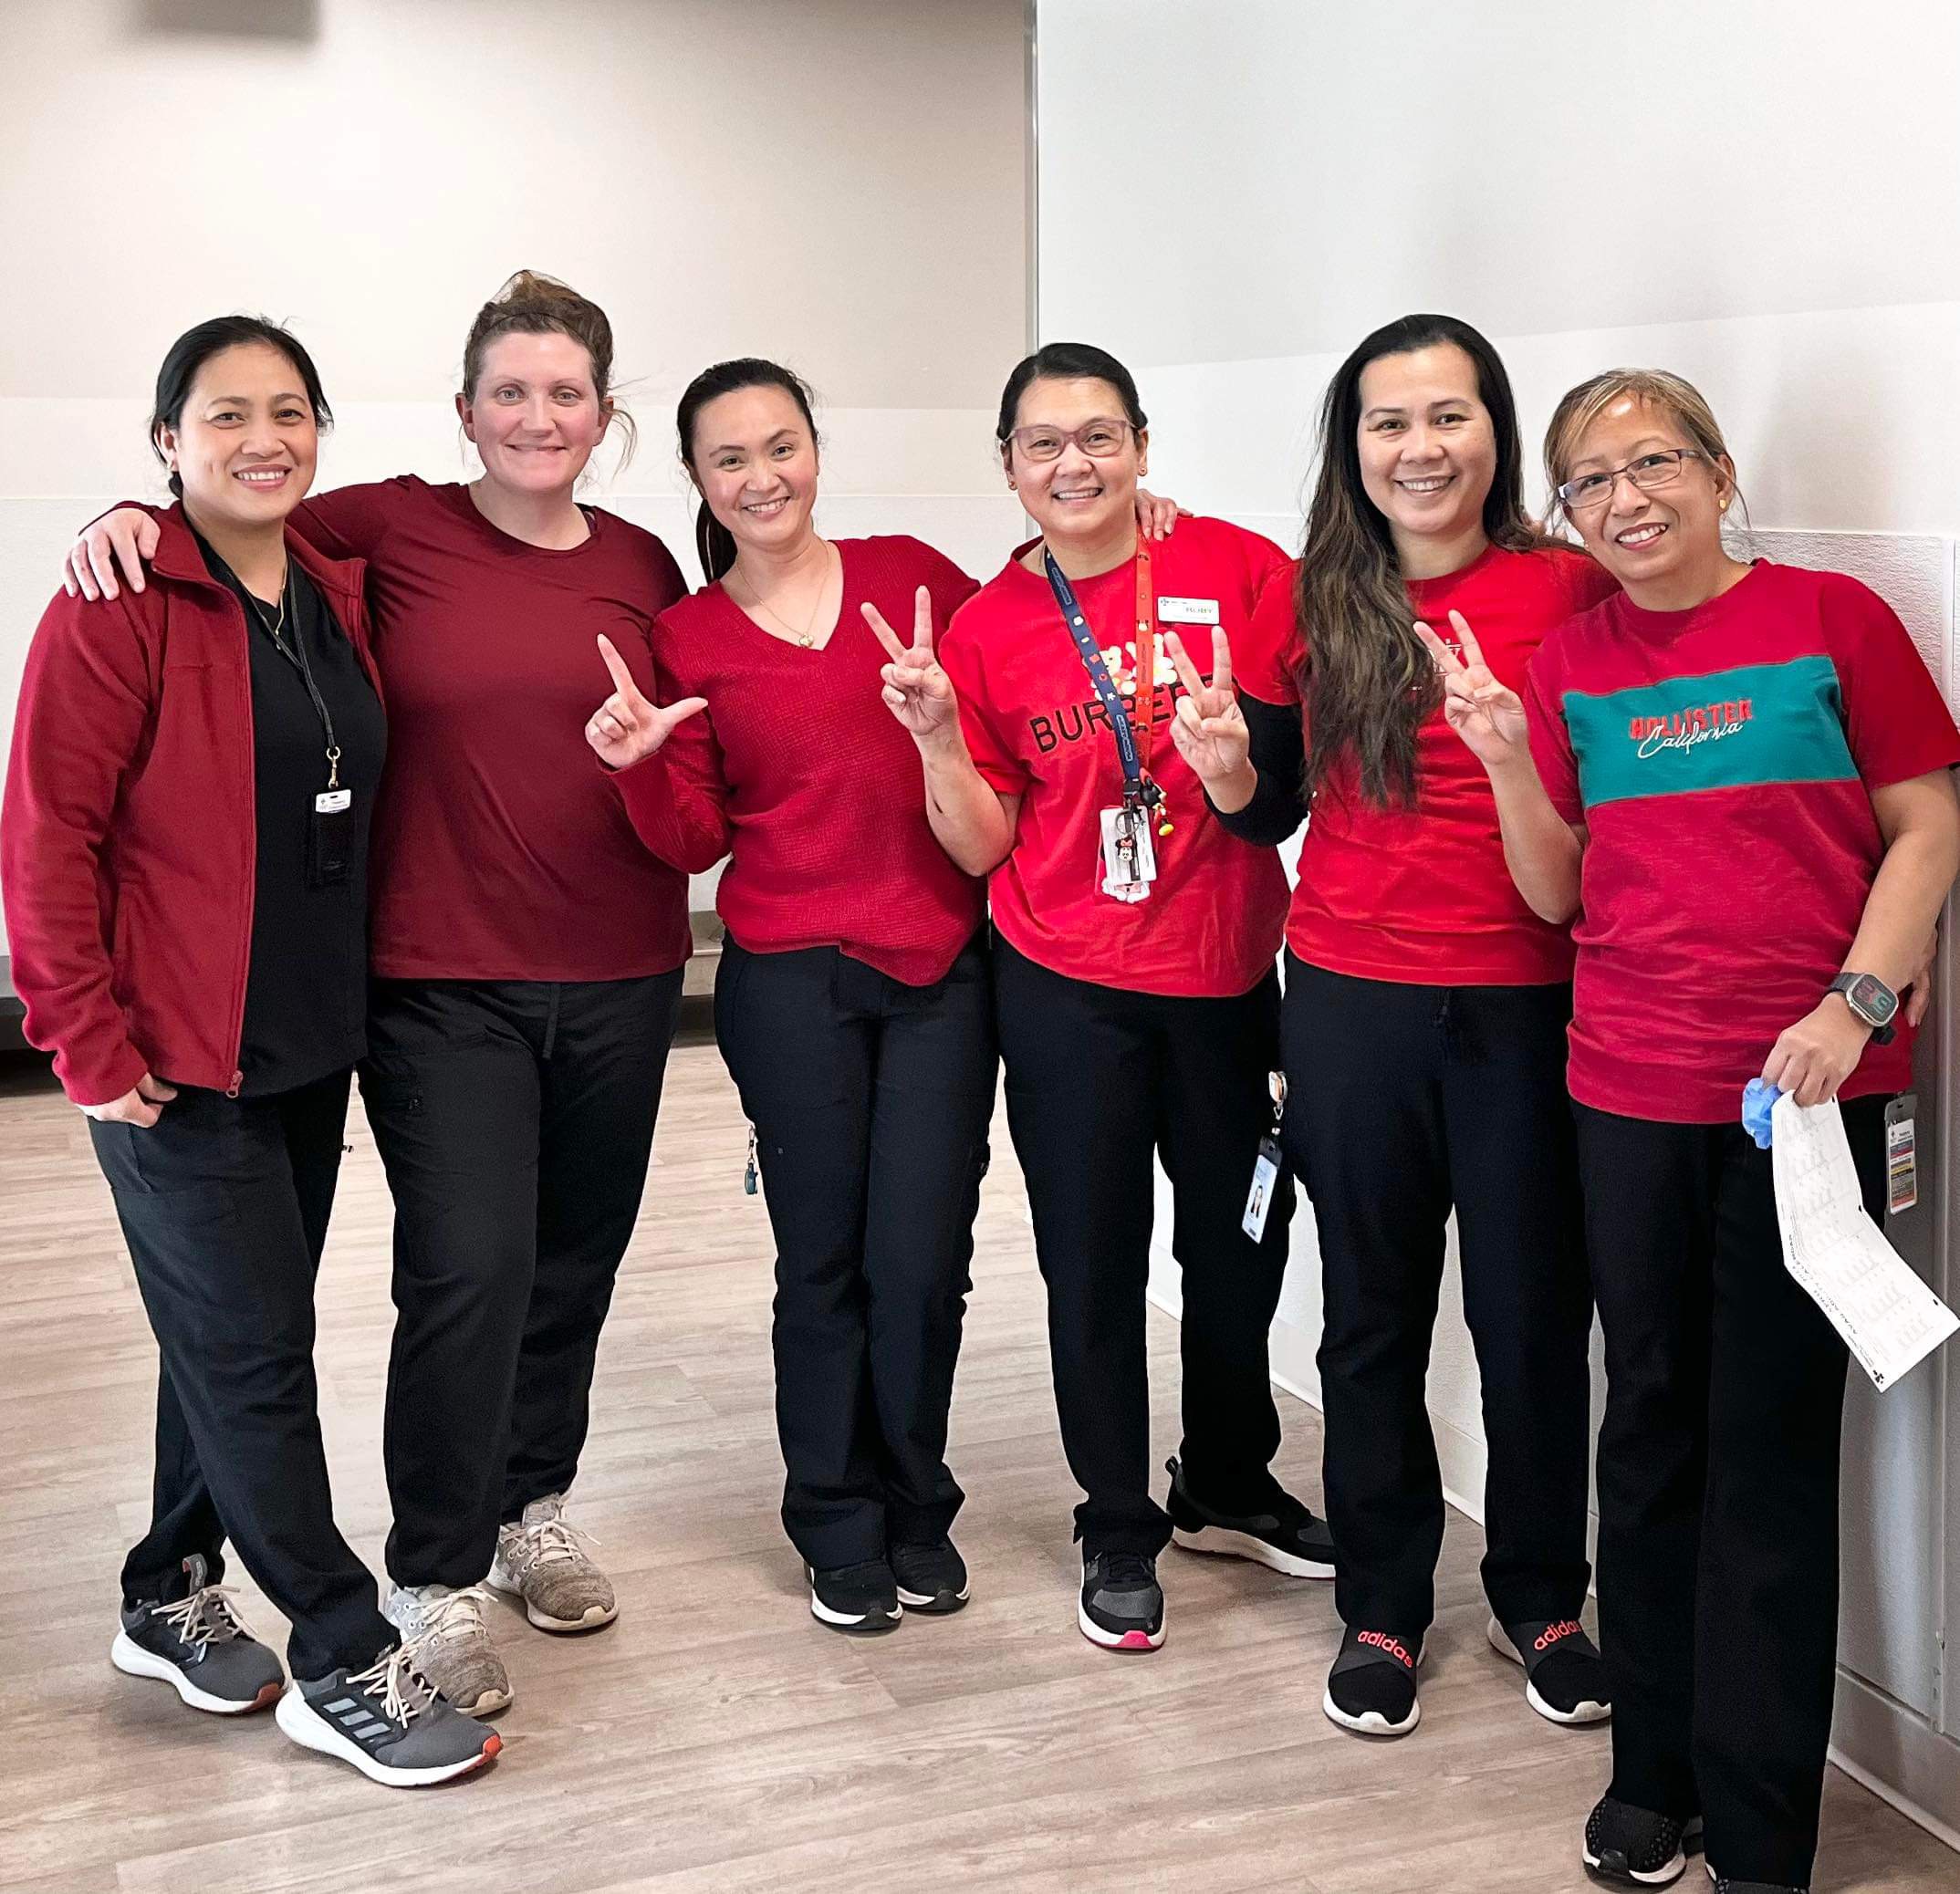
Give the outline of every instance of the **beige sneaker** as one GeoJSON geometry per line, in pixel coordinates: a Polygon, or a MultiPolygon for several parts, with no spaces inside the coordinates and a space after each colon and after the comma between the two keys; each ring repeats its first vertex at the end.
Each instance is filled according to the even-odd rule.
{"type": "Polygon", "coordinates": [[[527,1504],[520,1520],[500,1527],[495,1558],[486,1582],[493,1589],[523,1598],[530,1624],[558,1634],[591,1630],[613,1621],[618,1610],[614,1589],[584,1549],[593,1537],[565,1521],[563,1494],[551,1494],[527,1504]]]}
{"type": "Polygon", "coordinates": [[[415,1642],[416,1668],[448,1702],[466,1716],[481,1718],[508,1707],[512,1695],[506,1669],[492,1640],[484,1615],[486,1595],[479,1585],[461,1589],[430,1585],[413,1587],[391,1587],[382,1607],[383,1615],[402,1632],[404,1643],[415,1642]]]}

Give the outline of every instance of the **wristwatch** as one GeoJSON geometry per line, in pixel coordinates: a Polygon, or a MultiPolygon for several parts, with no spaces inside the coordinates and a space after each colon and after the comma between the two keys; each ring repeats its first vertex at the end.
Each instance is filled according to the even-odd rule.
{"type": "Polygon", "coordinates": [[[1851,1012],[1871,1028],[1875,1044],[1890,1045],[1894,1037],[1894,1021],[1899,1006],[1899,995],[1874,974],[1842,973],[1830,983],[1829,992],[1842,994],[1851,1012]]]}

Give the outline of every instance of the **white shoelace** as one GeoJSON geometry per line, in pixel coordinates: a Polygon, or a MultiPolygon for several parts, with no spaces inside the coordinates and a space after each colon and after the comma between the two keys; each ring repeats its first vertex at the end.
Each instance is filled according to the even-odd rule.
{"type": "Polygon", "coordinates": [[[420,1629],[412,1642],[419,1643],[425,1639],[462,1640],[476,1637],[489,1637],[484,1613],[488,1596],[482,1587],[474,1586],[456,1590],[420,1605],[420,1629]]]}
{"type": "Polygon", "coordinates": [[[506,1558],[506,1566],[528,1567],[562,1558],[586,1556],[586,1548],[602,1543],[597,1535],[567,1521],[560,1515],[553,1515],[519,1526],[516,1544],[506,1558]]]}
{"type": "Polygon", "coordinates": [[[151,1616],[170,1626],[182,1642],[204,1649],[214,1643],[250,1636],[230,1600],[238,1596],[235,1588],[211,1584],[173,1603],[151,1606],[151,1616]]]}
{"type": "Polygon", "coordinates": [[[402,1643],[364,1670],[349,1674],[349,1685],[367,1695],[380,1698],[384,1717],[405,1727],[431,1706],[437,1695],[434,1687],[416,1666],[422,1646],[435,1633],[427,1631],[402,1643]]]}

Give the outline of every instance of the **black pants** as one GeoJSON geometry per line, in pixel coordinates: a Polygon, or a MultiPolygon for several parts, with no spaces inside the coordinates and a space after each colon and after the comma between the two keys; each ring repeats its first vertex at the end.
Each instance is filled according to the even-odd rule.
{"type": "Polygon", "coordinates": [[[1173,1253],[1182,1269],[1183,1462],[1194,1494],[1222,1510],[1255,1512],[1275,1489],[1268,1468],[1281,1434],[1268,1379],[1268,1336],[1284,1272],[1294,1190],[1283,1176],[1275,1191],[1263,1239],[1256,1244],[1240,1228],[1261,1137],[1271,1122],[1268,1078],[1277,1061],[1279,996],[1277,972],[1236,998],[1178,998],[1132,993],[1066,977],[1041,967],[996,938],[996,981],[1010,1130],[1028,1190],[1039,1266],[1048,1287],[1049,1339],[1061,1438],[1071,1472],[1086,1496],[1074,1517],[1086,1556],[1108,1550],[1155,1554],[1171,1536],[1168,1516],[1152,1496],[1145,1298],[1153,1215],[1153,1153],[1160,1154],[1174,1196],[1173,1253]]]}
{"type": "MultiPolygon", "coordinates": [[[[1685,1125],[1630,1119],[1576,1106],[1589,1239],[1607,1353],[1608,1400],[1598,1452],[1600,1623],[1614,1706],[1612,1795],[1647,1809],[1705,1816],[1708,1859],[1725,1877],[1804,1886],[1810,1879],[1833,1699],[1838,1618],[1840,1437],[1848,1353],[1827,1319],[1784,1268],[1770,1160],[1737,1125],[1685,1125]]],[[[1882,1227],[1885,1203],[1884,1099],[1863,1098],[1841,1108],[1867,1210],[1882,1227]]]]}
{"type": "Polygon", "coordinates": [[[749,953],[729,938],[716,973],[715,1020],[721,1048],[755,1130],[777,1254],[773,1332],[778,1432],[787,1470],[782,1520],[799,1554],[819,1570],[884,1556],[890,1544],[927,1542],[944,1535],[964,1496],[945,1462],[948,1420],[997,1067],[985,942],[976,938],[941,983],[914,989],[830,948],[749,953]]]}
{"type": "Polygon", "coordinates": [[[1570,985],[1434,987],[1355,978],[1308,966],[1289,953],[1283,1023],[1288,1089],[1283,1140],[1316,1215],[1322,1264],[1324,1326],[1318,1358],[1323,1387],[1327,1512],[1340,1556],[1336,1606],[1345,1623],[1418,1638],[1430,1625],[1445,1509],[1425,1387],[1452,1207],[1457,1215],[1465,1314],[1478,1362],[1487,1458],[1484,1586],[1495,1614],[1504,1622],[1577,1617],[1586,1597],[1590,1302],[1565,1062],[1570,985]]]}
{"type": "Polygon", "coordinates": [[[682,973],[599,983],[375,982],[370,1000],[370,1056],[360,1068],[361,1095],[387,1172],[395,1208],[393,1296],[398,1313],[388,1384],[383,1454],[395,1521],[387,1546],[387,1570],[400,1585],[474,1585],[490,1567],[498,1524],[572,1482],[585,1439],[598,1340],[643,1192],[666,1058],[678,1015],[682,973]]]}
{"type": "Polygon", "coordinates": [[[90,1136],[113,1196],[160,1354],[151,1526],[127,1556],[121,1580],[125,1604],[184,1597],[183,1559],[202,1554],[212,1583],[223,1575],[222,1542],[229,1537],[247,1570],[292,1626],[287,1658],[293,1675],[313,1680],[341,1665],[362,1668],[398,1639],[377,1609],[375,1580],[334,1525],[313,1365],[315,1280],[334,1194],[349,1087],[344,1072],[280,1095],[243,1100],[183,1087],[153,1128],[90,1121],[90,1136]]]}

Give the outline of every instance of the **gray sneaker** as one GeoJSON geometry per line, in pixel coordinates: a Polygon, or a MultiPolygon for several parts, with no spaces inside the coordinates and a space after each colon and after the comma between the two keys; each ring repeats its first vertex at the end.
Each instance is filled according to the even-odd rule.
{"type": "Polygon", "coordinates": [[[503,1746],[496,1733],[482,1731],[443,1698],[419,1666],[430,1637],[384,1651],[373,1665],[358,1672],[340,1668],[316,1681],[295,1681],[279,1699],[275,1720],[295,1743],[346,1762],[373,1781],[394,1787],[426,1786],[466,1774],[491,1761],[503,1746]]]}
{"type": "Polygon", "coordinates": [[[496,1555],[486,1582],[495,1590],[523,1598],[530,1624],[549,1632],[567,1633],[595,1629],[611,1622],[619,1613],[614,1588],[586,1551],[593,1536],[566,1522],[564,1495],[552,1493],[526,1506],[521,1519],[499,1529],[496,1555]]]}
{"type": "Polygon", "coordinates": [[[255,1639],[233,1608],[233,1589],[205,1583],[206,1561],[195,1554],[182,1562],[193,1588],[183,1599],[168,1602],[141,1601],[121,1610],[121,1627],[111,1646],[111,1661],[120,1672],[169,1681],[187,1706],[213,1713],[235,1716],[271,1707],[285,1686],[285,1672],[276,1654],[255,1639]]]}
{"type": "Polygon", "coordinates": [[[480,1586],[460,1588],[430,1585],[412,1587],[391,1587],[382,1607],[383,1615],[401,1632],[404,1642],[415,1644],[419,1669],[451,1706],[467,1717],[484,1717],[508,1707],[512,1692],[506,1667],[492,1640],[483,1612],[487,1597],[480,1586]]]}

